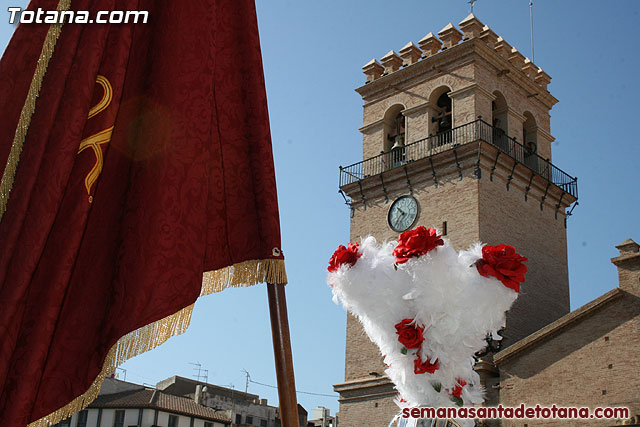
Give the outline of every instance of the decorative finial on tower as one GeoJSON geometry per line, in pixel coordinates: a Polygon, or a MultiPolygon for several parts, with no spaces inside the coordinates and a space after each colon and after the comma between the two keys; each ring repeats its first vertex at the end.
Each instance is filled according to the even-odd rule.
{"type": "Polygon", "coordinates": [[[480,34],[480,39],[485,41],[491,48],[495,48],[495,44],[497,43],[498,37],[496,33],[492,31],[489,27],[485,25],[483,28],[482,32],[480,34]]]}
{"type": "Polygon", "coordinates": [[[408,42],[403,48],[399,50],[399,54],[403,59],[403,65],[406,66],[411,65],[419,61],[422,54],[422,51],[412,42],[408,42]]]}
{"type": "Polygon", "coordinates": [[[525,58],[523,68],[522,66],[522,71],[529,77],[533,79],[535,78],[539,69],[529,58],[525,58]]]}
{"type": "Polygon", "coordinates": [[[367,77],[366,83],[369,83],[373,81],[382,76],[384,71],[384,67],[374,58],[369,62],[362,67],[363,72],[367,77]]]}
{"type": "Polygon", "coordinates": [[[391,50],[386,55],[381,58],[381,62],[384,67],[384,74],[388,74],[392,73],[396,71],[403,65],[403,61],[401,57],[397,55],[395,51],[391,50]]]}
{"type": "Polygon", "coordinates": [[[547,90],[548,85],[551,81],[551,77],[545,72],[540,67],[534,78],[534,79],[543,89],[547,90]]]}
{"type": "Polygon", "coordinates": [[[443,43],[431,32],[430,32],[418,42],[420,48],[423,52],[423,57],[428,57],[438,53],[443,43]]]}
{"type": "Polygon", "coordinates": [[[513,47],[512,47],[510,56],[508,58],[509,62],[511,62],[517,69],[522,70],[525,64],[525,57],[519,52],[517,48],[513,47]]]}
{"type": "Polygon", "coordinates": [[[452,23],[448,23],[438,34],[438,35],[443,44],[443,50],[450,48],[456,45],[461,41],[463,37],[462,33],[455,28],[452,23]]]}
{"type": "Polygon", "coordinates": [[[477,19],[474,14],[469,14],[464,20],[459,23],[460,28],[464,34],[464,40],[475,38],[480,36],[483,30],[484,24],[477,19]]]}

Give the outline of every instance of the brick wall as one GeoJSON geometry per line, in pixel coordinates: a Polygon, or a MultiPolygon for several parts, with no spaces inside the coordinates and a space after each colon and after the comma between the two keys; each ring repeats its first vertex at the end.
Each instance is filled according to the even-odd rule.
{"type": "Polygon", "coordinates": [[[506,344],[513,343],[568,313],[570,309],[567,258],[566,230],[564,224],[564,216],[561,212],[556,217],[555,208],[552,203],[546,204],[541,211],[540,204],[543,190],[539,187],[530,190],[525,201],[525,186],[529,183],[524,179],[514,178],[507,189],[510,162],[506,162],[494,173],[493,180],[489,180],[489,173],[484,173],[483,179],[479,180],[479,220],[480,228],[479,239],[484,243],[495,245],[501,243],[513,245],[519,253],[528,258],[526,280],[516,301],[507,315],[506,344]]]}
{"type": "Polygon", "coordinates": [[[382,426],[386,427],[393,418],[399,411],[398,407],[393,401],[393,397],[369,397],[369,390],[363,390],[362,395],[363,399],[350,399],[347,404],[342,403],[340,407],[339,420],[339,426],[345,427],[359,427],[382,426]]]}
{"type": "MultiPolygon", "coordinates": [[[[523,402],[530,406],[537,404],[548,406],[554,403],[558,406],[596,407],[613,406],[629,407],[632,415],[640,415],[640,298],[621,290],[621,295],[595,310],[590,315],[567,326],[546,340],[500,363],[500,401],[503,405],[516,406],[523,402]]],[[[541,426],[560,425],[557,420],[538,420],[514,421],[502,420],[502,426],[541,426]]],[[[562,420],[561,426],[582,426],[586,421],[562,420]]],[[[589,425],[617,425],[610,421],[589,422],[589,425]]]]}

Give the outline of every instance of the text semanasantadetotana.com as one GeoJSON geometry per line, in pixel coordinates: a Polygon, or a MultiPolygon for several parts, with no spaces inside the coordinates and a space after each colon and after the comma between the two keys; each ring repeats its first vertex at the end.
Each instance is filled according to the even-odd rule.
{"type": "Polygon", "coordinates": [[[542,407],[538,405],[530,407],[523,404],[517,407],[507,407],[500,405],[493,407],[443,407],[439,408],[427,407],[402,408],[402,418],[435,418],[472,419],[476,418],[485,419],[625,419],[629,418],[629,408],[617,407],[599,407],[592,409],[585,407],[559,407],[554,404],[549,407],[542,407]]]}
{"type": "Polygon", "coordinates": [[[142,23],[147,23],[148,19],[148,11],[140,11],[130,10],[124,11],[120,10],[106,11],[108,10],[97,11],[94,18],[90,12],[85,10],[75,11],[44,10],[40,8],[33,10],[26,10],[19,7],[8,7],[9,17],[9,23],[13,24],[17,22],[21,24],[57,24],[62,23],[91,24],[95,23],[99,24],[142,23]]]}

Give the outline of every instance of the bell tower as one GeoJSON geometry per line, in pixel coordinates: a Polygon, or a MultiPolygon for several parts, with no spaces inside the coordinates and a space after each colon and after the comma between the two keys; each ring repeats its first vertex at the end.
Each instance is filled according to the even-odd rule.
{"type": "MultiPolygon", "coordinates": [[[[392,50],[379,60],[373,59],[362,68],[367,82],[356,90],[363,97],[363,160],[340,169],[340,188],[350,202],[351,224],[350,240],[354,242],[370,234],[381,240],[395,240],[401,231],[421,225],[437,228],[458,251],[478,241],[494,245],[502,243],[513,245],[519,253],[529,258],[527,278],[519,297],[507,316],[503,345],[507,346],[570,312],[566,239],[566,211],[577,199],[577,180],[552,163],[550,123],[549,111],[557,101],[546,88],[552,78],[471,14],[456,27],[449,23],[436,35],[429,33],[415,45],[412,41],[396,52],[392,50]]],[[[394,388],[384,374],[385,367],[378,349],[368,338],[355,318],[347,316],[345,381],[333,387],[340,393],[340,424],[345,427],[386,425],[397,412],[394,388]]]]}

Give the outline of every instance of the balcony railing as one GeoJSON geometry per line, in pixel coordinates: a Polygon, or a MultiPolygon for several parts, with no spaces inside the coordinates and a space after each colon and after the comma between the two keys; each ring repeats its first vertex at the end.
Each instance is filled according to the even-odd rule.
{"type": "Polygon", "coordinates": [[[559,187],[567,193],[577,198],[577,178],[569,175],[512,138],[499,128],[495,128],[479,119],[475,121],[429,137],[351,165],[344,167],[340,166],[340,187],[381,173],[388,170],[405,165],[466,144],[483,141],[492,145],[508,156],[527,167],[536,174],[546,179],[559,187]]]}

